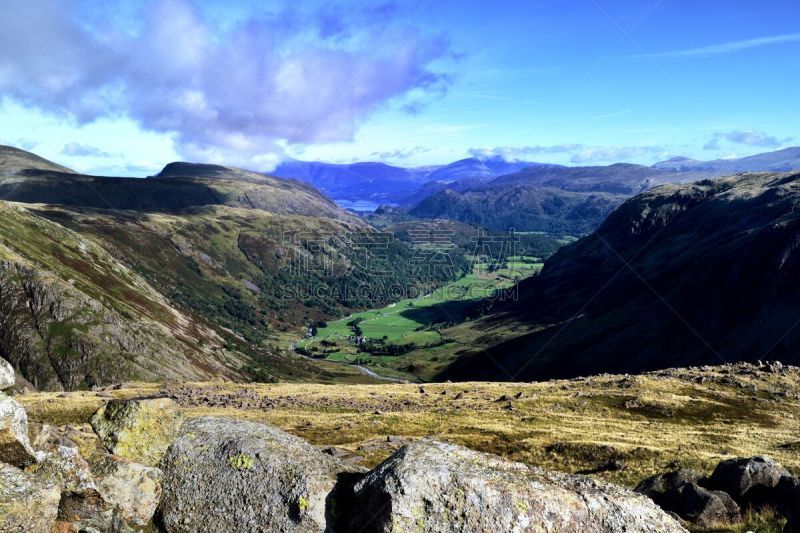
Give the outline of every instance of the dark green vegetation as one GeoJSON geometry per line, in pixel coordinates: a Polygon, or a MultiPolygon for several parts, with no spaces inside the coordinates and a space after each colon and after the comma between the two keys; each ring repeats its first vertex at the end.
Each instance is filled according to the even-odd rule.
{"type": "Polygon", "coordinates": [[[798,294],[800,275],[800,174],[750,174],[691,184],[660,187],[630,199],[611,215],[595,233],[558,251],[545,265],[542,274],[519,284],[519,301],[496,306],[492,316],[473,326],[472,338],[485,337],[480,350],[462,350],[459,359],[438,375],[440,379],[484,379],[519,380],[586,375],[601,372],[636,372],[658,368],[735,361],[779,360],[796,363],[800,361],[796,347],[800,341],[798,294]]]}
{"type": "Polygon", "coordinates": [[[512,229],[519,231],[536,231],[560,234],[584,234],[591,231],[599,225],[605,217],[625,199],[625,195],[602,192],[575,192],[532,185],[505,185],[501,186],[488,186],[463,192],[444,190],[424,200],[409,211],[410,215],[421,218],[434,218],[449,219],[486,227],[493,230],[506,231],[512,229]]]}
{"type": "Polygon", "coordinates": [[[682,173],[671,173],[640,165],[617,164],[603,167],[563,167],[555,165],[538,165],[479,184],[472,182],[454,183],[424,199],[409,211],[409,215],[422,218],[444,218],[482,226],[496,230],[539,231],[560,234],[586,234],[597,228],[607,215],[628,198],[655,185],[686,179],[682,173]]]}

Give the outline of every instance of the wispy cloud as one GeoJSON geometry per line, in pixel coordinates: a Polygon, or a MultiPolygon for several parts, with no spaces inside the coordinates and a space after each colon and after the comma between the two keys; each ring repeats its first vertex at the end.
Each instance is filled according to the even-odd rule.
{"type": "Polygon", "coordinates": [[[639,58],[669,58],[692,57],[707,57],[727,54],[758,47],[785,43],[800,42],[800,33],[787,34],[755,38],[718,44],[695,48],[676,50],[658,53],[637,55],[632,57],[639,58]]]}
{"type": "Polygon", "coordinates": [[[592,120],[602,120],[620,117],[630,114],[632,112],[629,110],[621,110],[616,112],[604,114],[597,115],[592,117],[592,120]]]}
{"type": "Polygon", "coordinates": [[[114,154],[104,151],[97,147],[73,142],[74,143],[69,143],[64,146],[61,152],[64,155],[78,157],[84,157],[107,158],[114,157],[114,154]]]}
{"type": "Polygon", "coordinates": [[[500,156],[508,160],[528,160],[544,155],[567,155],[572,164],[581,164],[605,162],[621,162],[645,158],[660,160],[667,158],[670,154],[666,148],[659,146],[599,146],[580,144],[562,144],[546,146],[512,146],[489,148],[472,149],[468,152],[475,157],[485,157],[500,156]]]}
{"type": "Polygon", "coordinates": [[[753,130],[734,130],[727,132],[717,132],[713,134],[703,146],[704,150],[719,150],[721,147],[721,142],[726,141],[735,144],[767,148],[777,148],[793,141],[793,138],[789,137],[781,139],[761,131],[753,130]]]}
{"type": "Polygon", "coordinates": [[[382,160],[401,159],[408,159],[416,155],[429,152],[432,149],[421,146],[417,146],[409,149],[400,149],[392,151],[382,152],[373,152],[370,156],[376,157],[382,160]]]}

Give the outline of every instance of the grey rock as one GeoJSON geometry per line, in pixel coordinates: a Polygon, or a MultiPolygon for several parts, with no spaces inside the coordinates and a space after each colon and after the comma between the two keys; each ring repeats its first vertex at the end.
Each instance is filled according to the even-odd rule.
{"type": "Polygon", "coordinates": [[[149,466],[156,466],[178,433],[183,420],[177,404],[170,398],[156,398],[151,399],[113,400],[104,405],[92,416],[90,423],[103,444],[109,452],[149,466]]]}
{"type": "Polygon", "coordinates": [[[671,532],[686,531],[676,521],[647,498],[631,491],[582,476],[550,472],[461,447],[423,439],[401,449],[354,486],[354,515],[351,520],[351,530],[369,532],[417,531],[438,533],[472,531],[505,532],[539,531],[626,532],[671,532]]]}
{"type": "Polygon", "coordinates": [[[674,512],[676,506],[679,489],[685,485],[692,483],[697,483],[701,477],[699,473],[689,469],[682,469],[663,474],[659,474],[644,480],[633,490],[648,497],[661,507],[666,510],[674,512]]]}
{"type": "Polygon", "coordinates": [[[29,441],[27,414],[22,406],[14,399],[0,392],[0,461],[22,468],[37,462],[38,458],[29,441]]]}
{"type": "Polygon", "coordinates": [[[679,488],[674,508],[670,509],[684,519],[700,527],[724,526],[741,522],[742,518],[739,506],[727,493],[720,491],[710,491],[694,483],[689,483],[679,488]]]}
{"type": "Polygon", "coordinates": [[[0,531],[9,532],[50,532],[56,520],[59,508],[60,490],[55,484],[44,483],[36,479],[31,475],[13,466],[6,464],[0,464],[0,531]]]}
{"type": "Polygon", "coordinates": [[[204,417],[187,421],[162,461],[163,477],[163,495],[158,512],[161,524],[167,533],[184,532],[246,532],[261,531],[306,532],[333,529],[340,509],[345,508],[344,497],[339,496],[341,487],[358,470],[321,451],[303,440],[271,427],[262,424],[222,418],[204,417]]]}
{"type": "Polygon", "coordinates": [[[9,362],[4,359],[0,358],[0,390],[5,391],[12,388],[15,383],[15,373],[13,368],[9,362]]]}
{"type": "Polygon", "coordinates": [[[757,456],[750,458],[740,458],[724,461],[719,464],[704,485],[711,490],[720,490],[726,492],[740,505],[750,505],[757,506],[771,504],[776,498],[775,490],[782,478],[790,476],[788,471],[769,457],[763,456],[757,456]]]}
{"type": "Polygon", "coordinates": [[[92,458],[91,470],[96,482],[97,490],[104,499],[116,508],[116,513],[124,522],[134,526],[143,527],[151,523],[162,493],[161,482],[163,474],[160,469],[146,466],[133,462],[121,457],[110,455],[103,455],[92,458]]]}

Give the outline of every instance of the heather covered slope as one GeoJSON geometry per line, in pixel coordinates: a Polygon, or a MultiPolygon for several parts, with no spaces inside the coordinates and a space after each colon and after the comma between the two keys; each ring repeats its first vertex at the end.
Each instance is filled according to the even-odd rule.
{"type": "Polygon", "coordinates": [[[779,359],[794,363],[800,361],[796,347],[800,341],[798,298],[800,271],[800,174],[752,174],[690,184],[659,187],[629,200],[613,213],[595,233],[559,251],[546,264],[540,276],[522,282],[518,301],[503,306],[477,328],[519,329],[510,339],[479,353],[466,353],[440,375],[440,379],[527,379],[584,375],[602,372],[636,372],[666,367],[742,360],[779,359]]]}
{"type": "Polygon", "coordinates": [[[244,360],[243,354],[226,350],[224,340],[208,325],[179,310],[145,280],[90,239],[36,215],[20,205],[0,202],[0,355],[14,364],[25,378],[38,387],[71,389],[133,377],[141,379],[204,377],[238,377],[244,360]]]}

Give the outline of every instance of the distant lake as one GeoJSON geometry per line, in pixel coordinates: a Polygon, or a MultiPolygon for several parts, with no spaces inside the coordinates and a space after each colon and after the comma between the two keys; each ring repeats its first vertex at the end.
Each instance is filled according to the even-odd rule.
{"type": "Polygon", "coordinates": [[[334,199],[335,203],[341,207],[350,210],[361,213],[372,213],[379,207],[382,205],[392,206],[393,207],[398,204],[387,202],[378,203],[367,200],[356,200],[334,199]]]}

